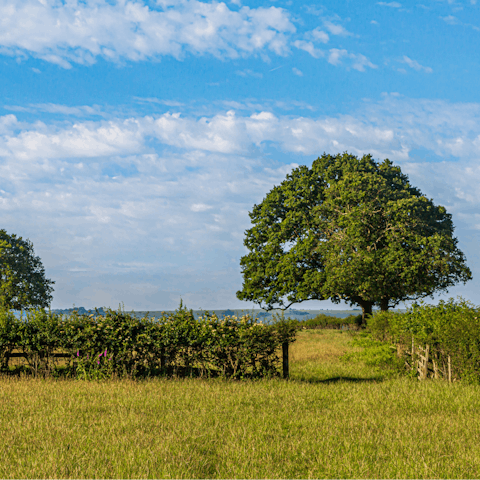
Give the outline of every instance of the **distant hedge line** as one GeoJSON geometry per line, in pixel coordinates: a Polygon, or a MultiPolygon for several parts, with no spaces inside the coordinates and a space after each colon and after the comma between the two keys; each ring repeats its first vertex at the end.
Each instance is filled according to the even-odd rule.
{"type": "Polygon", "coordinates": [[[19,320],[9,311],[0,311],[0,368],[4,371],[11,371],[9,364],[12,352],[20,352],[26,360],[28,371],[38,375],[65,375],[79,378],[130,377],[136,378],[161,375],[190,376],[219,376],[231,378],[271,376],[280,374],[281,361],[278,349],[285,343],[292,343],[295,339],[296,326],[289,321],[282,321],[269,325],[258,322],[248,315],[241,318],[227,317],[221,320],[207,312],[203,317],[195,320],[192,312],[181,306],[176,312],[157,319],[146,317],[139,319],[125,312],[108,310],[104,316],[70,314],[66,316],[42,310],[28,311],[19,320]],[[68,354],[65,365],[59,367],[59,358],[54,354],[60,352],[68,354]]]}
{"type": "Polygon", "coordinates": [[[306,329],[341,329],[343,328],[356,329],[360,328],[362,321],[362,315],[349,315],[348,317],[342,318],[332,316],[324,314],[319,314],[314,318],[306,320],[290,320],[299,329],[305,328],[306,329]]]}
{"type": "MultiPolygon", "coordinates": [[[[397,346],[397,352],[399,356],[409,353],[415,352],[415,345],[423,347],[429,346],[431,361],[435,362],[436,369],[445,377],[449,359],[453,378],[476,382],[480,382],[480,308],[460,298],[456,301],[452,298],[448,301],[440,301],[438,305],[415,304],[404,313],[380,312],[372,316],[366,323],[369,330],[377,340],[397,346]]],[[[413,369],[414,357],[409,367],[413,369]]]]}

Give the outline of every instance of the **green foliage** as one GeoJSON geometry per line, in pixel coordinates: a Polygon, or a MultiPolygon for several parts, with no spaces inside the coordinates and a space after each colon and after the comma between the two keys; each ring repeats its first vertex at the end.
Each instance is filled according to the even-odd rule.
{"type": "Polygon", "coordinates": [[[86,357],[81,358],[78,351],[75,366],[76,378],[86,380],[101,380],[110,379],[114,376],[113,361],[111,357],[107,359],[107,348],[105,351],[96,356],[87,355],[86,357]]]}
{"type": "Polygon", "coordinates": [[[352,328],[359,327],[362,322],[362,315],[350,315],[347,317],[342,318],[324,314],[320,314],[315,317],[311,319],[305,320],[296,320],[295,324],[299,329],[303,328],[308,329],[340,329],[344,327],[352,328]]]}
{"type": "Polygon", "coordinates": [[[412,344],[412,338],[417,345],[429,345],[433,354],[440,360],[450,355],[455,377],[476,382],[480,381],[480,308],[475,306],[461,298],[456,301],[452,298],[447,301],[440,301],[438,305],[428,305],[423,303],[415,304],[404,313],[382,312],[375,315],[368,320],[368,329],[377,340],[407,347],[412,344]]]}
{"type": "Polygon", "coordinates": [[[8,365],[8,356],[18,343],[20,338],[19,331],[20,324],[14,314],[5,308],[0,308],[0,368],[5,369],[8,365]]]}
{"type": "Polygon", "coordinates": [[[59,371],[57,358],[54,354],[61,351],[70,355],[67,365],[63,369],[63,373],[81,378],[144,377],[159,375],[192,376],[219,376],[230,378],[274,376],[278,374],[279,360],[278,355],[281,344],[295,341],[295,326],[287,319],[271,325],[260,323],[248,315],[241,318],[227,317],[220,319],[207,312],[202,319],[194,320],[193,313],[182,306],[173,314],[165,315],[158,319],[148,318],[138,319],[121,310],[117,311],[108,310],[105,316],[81,315],[75,312],[68,317],[41,310],[30,310],[18,320],[7,309],[0,313],[0,359],[4,368],[8,367],[8,355],[15,349],[23,353],[31,370],[36,374],[49,375],[59,371]]]}
{"type": "Polygon", "coordinates": [[[362,307],[364,314],[370,314],[374,305],[386,310],[402,301],[425,297],[471,278],[471,273],[453,235],[453,222],[444,207],[437,206],[409,184],[407,176],[388,160],[378,164],[368,154],[360,159],[346,153],[338,156],[324,155],[315,161],[310,169],[304,166],[294,169],[280,185],[273,188],[259,205],[255,205],[250,215],[253,226],[247,231],[244,243],[250,252],[240,259],[244,283],[237,295],[238,299],[254,301],[267,310],[279,305],[285,307],[297,302],[330,299],[335,302],[345,301],[362,307]]]}
{"type": "Polygon", "coordinates": [[[347,353],[341,359],[345,361],[356,361],[360,360],[369,366],[398,369],[401,365],[395,353],[395,347],[391,346],[373,338],[369,334],[364,332],[356,336],[352,340],[352,346],[357,347],[361,347],[361,351],[347,353]]]}
{"type": "Polygon", "coordinates": [[[9,309],[21,310],[27,308],[39,307],[43,308],[49,306],[51,302],[54,282],[46,278],[44,268],[39,257],[35,256],[32,243],[14,235],[8,235],[3,228],[0,232],[0,304],[9,309]]]}

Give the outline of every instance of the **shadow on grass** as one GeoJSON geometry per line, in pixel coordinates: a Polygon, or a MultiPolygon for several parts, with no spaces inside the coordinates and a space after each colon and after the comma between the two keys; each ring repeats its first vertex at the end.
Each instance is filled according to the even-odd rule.
{"type": "Polygon", "coordinates": [[[378,376],[365,378],[357,377],[339,376],[328,378],[327,379],[307,378],[292,378],[293,381],[304,383],[317,384],[333,384],[341,382],[350,383],[379,383],[385,381],[386,378],[383,376],[378,376]]]}

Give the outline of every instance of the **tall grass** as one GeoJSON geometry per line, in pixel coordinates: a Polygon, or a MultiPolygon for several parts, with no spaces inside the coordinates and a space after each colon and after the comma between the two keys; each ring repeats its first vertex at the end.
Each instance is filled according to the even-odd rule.
{"type": "Polygon", "coordinates": [[[390,371],[341,360],[343,355],[352,351],[349,335],[338,331],[315,330],[299,332],[298,340],[291,348],[291,380],[228,381],[216,379],[202,379],[90,382],[75,380],[46,380],[27,378],[4,378],[0,380],[0,478],[377,478],[477,478],[480,471],[480,390],[478,386],[400,378],[390,371]]]}

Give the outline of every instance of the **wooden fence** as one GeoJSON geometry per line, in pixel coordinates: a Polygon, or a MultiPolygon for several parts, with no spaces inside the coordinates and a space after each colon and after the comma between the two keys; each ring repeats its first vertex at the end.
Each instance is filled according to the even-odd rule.
{"type": "MultiPolygon", "coordinates": [[[[289,379],[289,343],[285,341],[282,345],[282,375],[284,379],[289,379]]],[[[28,364],[28,357],[26,353],[20,352],[11,352],[5,354],[5,358],[7,365],[10,358],[23,358],[28,364]]],[[[73,358],[71,354],[59,352],[51,353],[48,358],[73,358]]],[[[35,372],[35,377],[37,374],[38,367],[44,357],[37,354],[34,359],[33,363],[33,367],[35,372]]],[[[166,364],[164,352],[162,350],[161,358],[160,356],[162,369],[166,364]]]]}
{"type": "Polygon", "coordinates": [[[419,380],[424,380],[428,378],[438,379],[443,378],[451,382],[456,380],[452,375],[452,364],[450,355],[446,355],[440,350],[432,349],[430,345],[426,344],[425,346],[415,344],[413,337],[410,350],[401,345],[397,345],[397,354],[400,359],[404,355],[406,367],[417,372],[419,380]]]}

